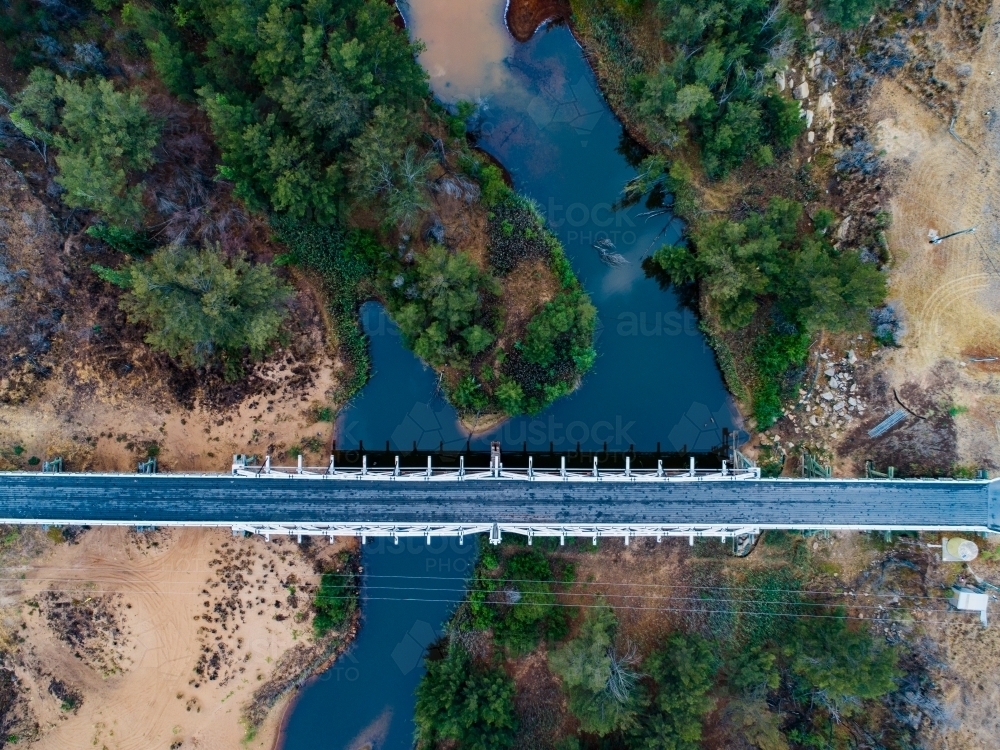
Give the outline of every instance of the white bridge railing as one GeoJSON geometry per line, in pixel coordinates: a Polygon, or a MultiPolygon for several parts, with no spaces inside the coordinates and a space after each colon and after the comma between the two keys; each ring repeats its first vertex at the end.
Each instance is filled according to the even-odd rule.
{"type": "Polygon", "coordinates": [[[301,454],[295,467],[273,466],[269,455],[262,464],[251,463],[254,458],[236,454],[233,459],[232,474],[239,477],[281,479],[410,481],[429,481],[512,480],[554,482],[644,482],[721,480],[726,481],[760,479],[760,470],[757,466],[730,467],[723,460],[721,469],[698,469],[692,456],[688,469],[665,469],[660,459],[657,469],[631,469],[630,457],[626,456],[624,469],[601,469],[595,456],[592,469],[567,469],[565,456],[561,457],[561,467],[557,469],[534,469],[532,456],[526,468],[505,469],[497,451],[491,457],[490,468],[467,470],[464,465],[464,457],[460,457],[458,469],[434,468],[431,455],[427,457],[426,469],[401,468],[399,455],[395,457],[395,464],[393,468],[368,467],[367,456],[362,456],[362,467],[337,468],[333,455],[327,466],[315,467],[304,466],[301,454]]]}

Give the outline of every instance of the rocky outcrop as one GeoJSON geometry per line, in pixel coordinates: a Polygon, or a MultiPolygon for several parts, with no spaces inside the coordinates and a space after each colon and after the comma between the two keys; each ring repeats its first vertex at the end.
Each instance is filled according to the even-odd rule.
{"type": "Polygon", "coordinates": [[[568,0],[509,0],[507,7],[505,20],[508,29],[514,38],[521,43],[529,40],[540,26],[547,22],[563,21],[568,19],[571,12],[568,0]]]}

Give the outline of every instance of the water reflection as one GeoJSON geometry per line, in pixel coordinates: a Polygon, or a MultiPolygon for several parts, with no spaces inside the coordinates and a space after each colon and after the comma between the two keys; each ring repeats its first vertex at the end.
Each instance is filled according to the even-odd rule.
{"type": "MultiPolygon", "coordinates": [[[[636,450],[707,451],[721,443],[724,429],[732,429],[739,420],[693,311],[682,304],[673,288],[664,289],[644,272],[643,263],[661,244],[680,241],[683,227],[662,204],[663,195],[625,205],[621,188],[634,177],[641,150],[629,140],[605,102],[577,43],[566,26],[543,29],[525,44],[514,44],[503,29],[503,0],[463,4],[432,0],[412,0],[403,10],[412,34],[428,44],[421,58],[428,66],[440,63],[446,74],[431,79],[436,95],[453,102],[457,91],[481,104],[473,122],[479,146],[497,157],[509,169],[517,189],[537,202],[551,229],[560,237],[576,272],[598,308],[596,345],[598,359],[577,390],[536,417],[519,417],[470,435],[473,424],[462,425],[440,394],[436,374],[400,346],[394,327],[382,318],[370,324],[374,378],[341,416],[337,445],[351,449],[362,443],[375,449],[406,450],[460,449],[465,443],[480,450],[499,439],[507,449],[550,450],[636,450]]],[[[366,317],[380,308],[365,306],[366,317]]]]}

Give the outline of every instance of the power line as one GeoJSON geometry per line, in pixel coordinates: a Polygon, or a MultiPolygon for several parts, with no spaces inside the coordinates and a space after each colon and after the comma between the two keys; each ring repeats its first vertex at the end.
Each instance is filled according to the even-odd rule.
{"type": "MultiPolygon", "coordinates": [[[[608,586],[720,591],[755,592],[813,595],[887,597],[885,598],[902,597],[932,600],[939,600],[940,597],[913,594],[881,593],[872,593],[824,590],[799,589],[763,588],[753,587],[670,584],[626,582],[574,581],[561,584],[576,586],[608,586]]],[[[471,578],[461,577],[414,576],[387,574],[375,574],[361,573],[363,578],[396,578],[414,580],[469,581],[471,578]]],[[[561,582],[550,579],[523,579],[478,577],[478,580],[495,580],[510,583],[555,584],[559,586],[561,582]]],[[[333,572],[323,574],[345,577],[355,575],[351,573],[333,572]]]]}
{"type": "MultiPolygon", "coordinates": [[[[640,594],[613,594],[565,591],[531,592],[518,592],[529,596],[534,594],[565,597],[587,597],[594,598],[609,596],[620,599],[659,600],[671,601],[714,602],[732,604],[752,604],[797,607],[824,607],[837,606],[838,603],[822,602],[748,599],[724,597],[680,596],[664,596],[640,594]]],[[[83,586],[74,588],[44,588],[37,593],[92,594],[158,593],[179,596],[212,596],[212,593],[189,591],[158,591],[152,592],[134,588],[123,591],[119,589],[98,589],[83,586]]],[[[392,591],[449,592],[467,595],[471,592],[466,588],[379,586],[364,585],[363,591],[392,591]]],[[[887,610],[887,608],[879,605],[852,604],[846,605],[856,610],[887,610]]],[[[916,611],[944,612],[949,610],[940,608],[930,608],[916,611]]],[[[315,594],[313,598],[324,599],[337,597],[315,594]]],[[[486,593],[502,593],[502,590],[486,591],[486,593]]],[[[900,607],[893,610],[916,609],[909,607],[900,607]]],[[[250,592],[249,596],[257,596],[256,592],[250,592]]],[[[233,596],[241,596],[234,592],[233,596]]],[[[608,605],[616,607],[620,605],[608,605]]]]}
{"type": "MultiPolygon", "coordinates": [[[[615,606],[600,604],[538,603],[520,601],[507,603],[508,606],[526,606],[542,608],[555,607],[574,609],[598,609],[608,607],[615,610],[668,612],[702,614],[735,614],[751,616],[868,621],[875,621],[880,618],[848,615],[761,611],[722,609],[715,609],[625,605],[615,606]]],[[[374,597],[361,594],[361,601],[440,603],[452,604],[457,606],[472,602],[467,598],[445,598],[441,599],[416,597],[374,597]]],[[[51,591],[98,594],[117,594],[126,592],[97,590],[55,589],[51,591]]],[[[204,596],[195,592],[172,592],[152,591],[138,592],[134,593],[204,596]]],[[[323,601],[356,600],[354,596],[328,596],[314,597],[323,601]]],[[[920,624],[952,624],[949,620],[921,620],[920,624]]],[[[932,610],[936,612],[950,612],[950,610],[932,610]]]]}
{"type": "MultiPolygon", "coordinates": [[[[612,587],[659,588],[693,590],[796,594],[816,596],[842,596],[859,597],[908,598],[940,601],[941,597],[900,593],[870,593],[839,590],[768,588],[736,586],[626,582],[579,581],[564,582],[548,579],[491,578],[479,576],[476,580],[494,580],[507,583],[546,584],[550,585],[612,587]]],[[[378,574],[331,571],[321,574],[342,577],[353,577],[358,576],[364,579],[397,579],[421,581],[458,581],[467,583],[474,578],[470,576],[423,576],[388,574],[378,574]]],[[[13,581],[18,582],[54,580],[65,581],[65,577],[55,578],[38,578],[4,577],[0,576],[0,581],[13,581]]],[[[80,572],[80,568],[56,566],[37,566],[34,570],[68,570],[80,572]]],[[[127,580],[103,578],[88,578],[80,580],[114,583],[128,583],[127,580]]],[[[177,579],[165,579],[156,582],[161,583],[188,583],[177,579]]],[[[196,569],[188,572],[211,573],[218,572],[210,569],[196,569]]]]}

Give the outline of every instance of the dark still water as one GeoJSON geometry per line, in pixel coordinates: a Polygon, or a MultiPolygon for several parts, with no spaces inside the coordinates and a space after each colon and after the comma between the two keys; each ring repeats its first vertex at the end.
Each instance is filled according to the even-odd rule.
{"type": "MultiPolygon", "coordinates": [[[[517,190],[535,200],[564,245],[575,270],[598,309],[597,361],[578,389],[536,417],[515,418],[491,430],[471,435],[471,448],[485,449],[491,440],[500,440],[505,448],[538,451],[602,450],[626,450],[707,451],[721,443],[723,427],[733,429],[738,418],[694,313],[642,271],[642,260],[663,243],[677,241],[683,225],[668,214],[649,210],[645,202],[618,207],[624,184],[636,175],[620,125],[607,106],[574,38],[566,27],[544,28],[527,44],[514,44],[502,26],[503,1],[473,2],[461,25],[450,25],[443,0],[414,0],[403,8],[411,33],[428,44],[421,60],[430,73],[436,94],[446,100],[468,99],[480,103],[479,145],[508,167],[517,190]],[[601,242],[627,261],[610,267],[593,245],[601,242]]],[[[355,401],[341,412],[337,440],[339,449],[355,449],[361,441],[366,448],[399,451],[420,449],[461,448],[470,437],[440,394],[435,375],[401,346],[397,332],[377,306],[369,305],[362,311],[371,340],[374,377],[355,401]]]]}
{"type": "Polygon", "coordinates": [[[412,748],[414,692],[424,671],[423,659],[427,646],[440,638],[440,628],[450,615],[454,603],[464,597],[464,578],[473,568],[477,548],[476,537],[468,537],[461,546],[457,539],[432,539],[429,546],[423,538],[401,539],[398,545],[380,538],[365,546],[363,555],[362,626],[350,650],[302,691],[288,719],[281,747],[285,750],[401,750],[412,748]]]}

